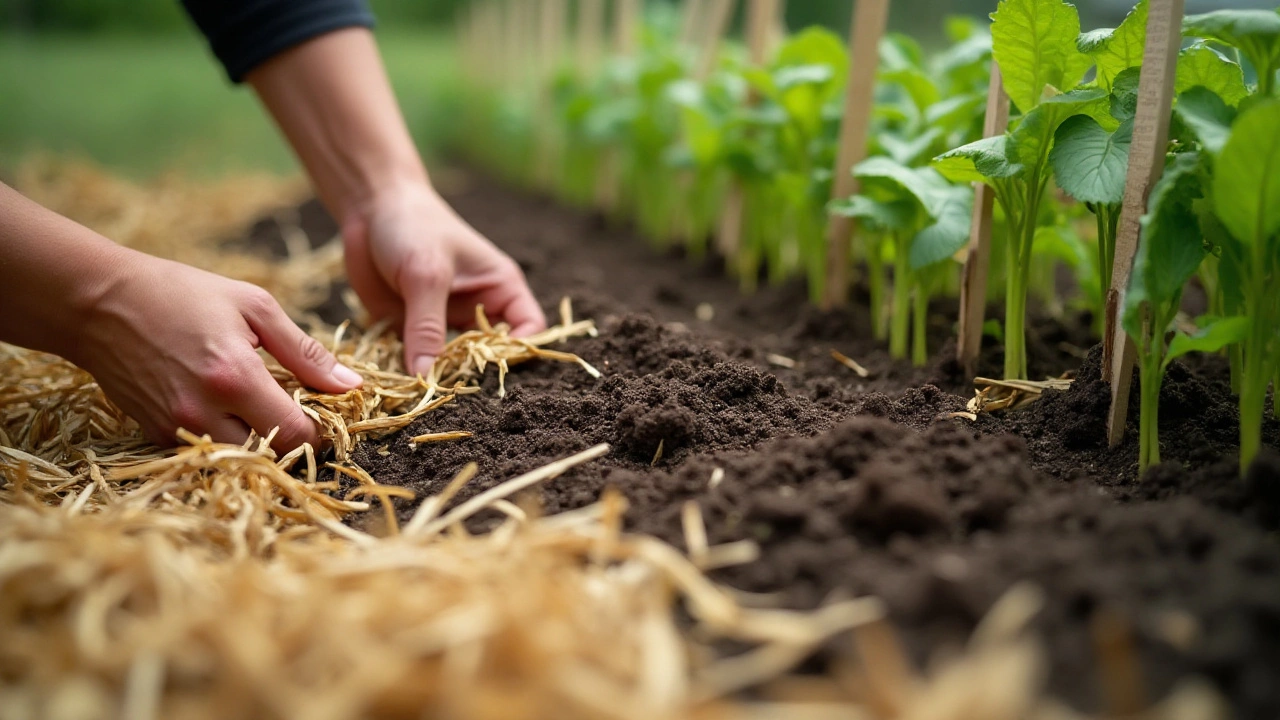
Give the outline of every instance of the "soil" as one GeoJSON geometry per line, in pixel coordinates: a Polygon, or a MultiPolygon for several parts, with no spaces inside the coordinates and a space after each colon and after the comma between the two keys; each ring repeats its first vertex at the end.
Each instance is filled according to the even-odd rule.
{"type": "MultiPolygon", "coordinates": [[[[574,365],[531,364],[508,376],[506,399],[492,392],[465,398],[359,450],[357,460],[382,480],[432,495],[469,461],[482,470],[460,499],[595,443],[610,442],[612,453],[535,491],[549,513],[591,504],[610,485],[629,499],[628,526],[683,545],[679,508],[687,499],[699,502],[712,543],[751,538],[763,547],[759,562],[721,572],[717,578],[747,591],[776,594],[784,605],[808,609],[835,595],[874,594],[884,598],[911,651],[921,663],[955,650],[997,598],[1018,581],[1031,580],[1046,590],[1047,606],[1035,624],[1050,649],[1052,691],[1085,711],[1103,706],[1091,629],[1098,617],[1119,617],[1134,637],[1149,695],[1160,698],[1182,677],[1201,674],[1218,686],[1242,719],[1275,720],[1280,712],[1280,454],[1269,448],[1241,479],[1236,458],[1238,418],[1223,361],[1207,357],[1173,366],[1162,395],[1161,429],[1165,462],[1137,481],[1136,425],[1124,445],[1110,450],[1104,439],[1107,393],[1087,316],[1033,317],[1029,348],[1033,376],[1077,375],[1071,390],[1049,393],[1028,409],[972,421],[949,418],[973,393],[949,358],[954,304],[940,303],[930,317],[935,360],[923,369],[892,360],[872,336],[865,292],[846,310],[826,313],[807,306],[801,285],[774,286],[744,297],[715,261],[696,262],[654,248],[622,227],[470,174],[458,174],[447,195],[462,215],[519,261],[551,317],[561,296],[571,296],[577,316],[597,319],[601,336],[565,344],[605,373],[595,381],[574,365]],[[453,428],[475,432],[471,440],[414,448],[403,437],[453,428]],[[865,380],[831,359],[835,348],[872,371],[865,380]],[[794,369],[775,364],[773,354],[794,360],[794,369]]],[[[998,346],[985,351],[982,372],[1000,375],[998,346]]],[[[315,241],[336,228],[313,219],[302,224],[315,241]]],[[[253,241],[272,243],[270,224],[258,225],[253,241]]],[[[1267,422],[1266,438],[1280,437],[1280,424],[1267,422]]]]}

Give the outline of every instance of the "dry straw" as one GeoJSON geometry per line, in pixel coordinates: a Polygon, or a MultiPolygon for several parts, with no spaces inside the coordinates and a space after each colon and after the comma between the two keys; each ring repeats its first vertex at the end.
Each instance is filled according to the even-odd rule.
{"type": "MultiPolygon", "coordinates": [[[[545,518],[520,493],[608,453],[607,446],[591,448],[454,505],[451,501],[477,473],[471,464],[435,496],[419,498],[411,521],[399,528],[389,503],[413,493],[380,483],[351,460],[350,449],[366,437],[390,432],[476,388],[484,374],[536,359],[585,363],[548,345],[595,330],[589,321],[574,321],[566,303],[559,328],[522,342],[478,315],[478,329],[454,339],[429,378],[402,375],[398,342],[384,331],[330,330],[323,339],[367,380],[363,389],[337,397],[310,393],[276,365],[272,370],[335,444],[334,470],[355,481],[354,492],[323,479],[310,448],[279,458],[264,437],[236,447],[185,434],[179,451],[149,447],[87,375],[57,358],[0,345],[0,718],[543,718],[840,718],[878,720],[1070,720],[1079,716],[1040,697],[1045,655],[1024,629],[1041,602],[1035,590],[1018,588],[997,606],[962,655],[921,674],[907,660],[878,600],[837,600],[806,614],[764,607],[707,579],[706,570],[756,559],[752,542],[710,547],[697,504],[683,508],[690,558],[659,540],[622,532],[626,501],[614,490],[589,507],[545,518]],[[790,670],[834,637],[843,659],[829,676],[799,678],[790,670]],[[502,513],[506,520],[489,535],[471,536],[462,522],[483,509],[502,513]],[[380,506],[386,509],[383,532],[375,536],[343,522],[380,506]],[[721,652],[727,639],[746,650],[728,658],[721,652]],[[736,693],[757,687],[749,702],[736,693]]],[[[112,217],[134,204],[190,201],[118,236],[148,251],[166,253],[176,227],[203,207],[197,188],[142,190],[74,169],[52,178],[78,187],[65,198],[112,217]]],[[[1227,714],[1211,691],[1190,684],[1141,718],[1214,720],[1227,714]]],[[[285,263],[290,272],[311,272],[271,289],[304,289],[328,282],[326,260],[301,254],[285,263]]],[[[236,259],[206,241],[181,251],[227,273],[234,264],[258,272],[251,259],[236,259]]],[[[210,219],[207,238],[224,232],[210,219]]]]}

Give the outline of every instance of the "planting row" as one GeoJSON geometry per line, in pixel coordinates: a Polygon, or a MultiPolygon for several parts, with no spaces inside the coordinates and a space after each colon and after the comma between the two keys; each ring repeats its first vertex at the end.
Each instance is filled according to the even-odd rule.
{"type": "Polygon", "coordinates": [[[1235,389],[1240,394],[1242,466],[1258,453],[1268,386],[1280,373],[1280,101],[1272,97],[1280,58],[1280,14],[1268,11],[1223,11],[1181,18],[1181,38],[1151,18],[1142,0],[1118,28],[1082,32],[1076,8],[1061,0],[1002,0],[988,22],[963,17],[945,19],[946,45],[927,49],[903,34],[883,34],[885,0],[861,0],[851,47],[832,31],[812,27],[789,36],[778,27],[780,0],[748,0],[742,42],[727,38],[734,3],[723,0],[645,6],[634,0],[578,0],[571,24],[566,1],[492,2],[478,3],[464,25],[470,82],[465,105],[468,152],[502,174],[634,223],[661,248],[679,246],[695,260],[715,252],[748,293],[759,284],[804,276],[814,302],[839,301],[850,273],[860,272],[871,297],[872,327],[895,356],[923,364],[929,355],[924,329],[929,301],[960,292],[963,264],[989,231],[988,295],[968,302],[1004,302],[1004,321],[987,320],[982,331],[1004,342],[1006,377],[1026,378],[1025,321],[1029,296],[1051,309],[1089,309],[1102,332],[1108,309],[1134,341],[1142,382],[1142,467],[1159,461],[1157,401],[1161,379],[1170,361],[1188,352],[1229,352],[1235,389]],[[1142,233],[1132,265],[1116,257],[1127,192],[1138,194],[1142,233]],[[1159,145],[1150,187],[1130,177],[1130,150],[1144,138],[1159,145]],[[1183,313],[1182,295],[1189,282],[1203,288],[1208,310],[1197,318],[1183,313]],[[1168,78],[1142,66],[1159,44],[1172,44],[1168,78]],[[1063,265],[1073,271],[1075,291],[1060,298],[1055,280],[1063,265]],[[861,84],[871,93],[871,104],[851,102],[861,84]],[[1150,105],[1164,95],[1173,98],[1171,113],[1150,105]],[[995,201],[974,203],[976,184],[995,201]]]}

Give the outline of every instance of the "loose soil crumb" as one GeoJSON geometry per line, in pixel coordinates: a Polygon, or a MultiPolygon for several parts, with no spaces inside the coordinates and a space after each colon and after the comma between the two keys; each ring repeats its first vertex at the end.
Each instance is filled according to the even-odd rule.
{"type": "MultiPolygon", "coordinates": [[[[1208,677],[1229,697],[1240,719],[1280,718],[1280,509],[1280,454],[1268,450],[1241,479],[1236,466],[1238,421],[1224,363],[1213,357],[1173,366],[1162,395],[1163,463],[1136,482],[1136,391],[1129,440],[1113,450],[1104,442],[1107,395],[1087,316],[1033,317],[1029,346],[1033,375],[1047,377],[1074,370],[1078,379],[1068,391],[1050,392],[1027,410],[972,422],[944,417],[963,408],[972,390],[948,358],[954,304],[940,304],[930,318],[935,360],[923,369],[896,362],[872,339],[865,291],[851,309],[827,313],[805,307],[803,289],[791,284],[742,297],[714,260],[699,264],[654,251],[625,229],[474,177],[449,198],[466,218],[519,261],[551,316],[560,297],[572,296],[578,316],[597,319],[602,336],[565,344],[605,373],[598,381],[570,365],[529,365],[507,379],[508,396],[473,395],[415,422],[402,433],[363,445],[355,458],[381,481],[435,494],[467,461],[481,464],[480,478],[505,479],[601,441],[614,446],[609,457],[573,471],[533,494],[549,513],[585,506],[611,485],[628,497],[628,526],[681,544],[680,506],[697,500],[713,543],[752,538],[763,547],[759,562],[719,572],[719,579],[747,591],[773,594],[787,607],[812,607],[833,596],[875,594],[885,599],[914,656],[921,662],[953,650],[1005,589],[1027,579],[1046,588],[1048,605],[1036,624],[1050,646],[1053,690],[1084,710],[1101,707],[1090,628],[1101,610],[1122,617],[1135,637],[1150,695],[1161,696],[1188,673],[1208,677]],[[445,430],[471,430],[471,439],[414,447],[408,437],[445,430]],[[864,380],[830,357],[835,348],[872,371],[864,380]],[[794,361],[794,369],[769,361],[772,354],[794,361]]],[[[999,375],[999,349],[984,352],[983,373],[999,375]]],[[[480,481],[464,490],[460,501],[489,487],[480,481]]],[[[1265,437],[1276,439],[1280,425],[1268,421],[1265,437]]]]}

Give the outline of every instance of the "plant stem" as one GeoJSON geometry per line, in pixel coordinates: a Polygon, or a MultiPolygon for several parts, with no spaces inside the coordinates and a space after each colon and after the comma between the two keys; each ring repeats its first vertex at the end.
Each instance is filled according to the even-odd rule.
{"type": "Polygon", "coordinates": [[[1150,467],[1160,462],[1160,453],[1158,423],[1159,398],[1163,377],[1158,366],[1159,360],[1157,353],[1149,353],[1150,357],[1144,359],[1140,374],[1141,392],[1140,425],[1139,480],[1150,467]]]}
{"type": "Polygon", "coordinates": [[[1244,373],[1240,396],[1240,470],[1243,475],[1260,450],[1263,418],[1266,401],[1267,385],[1271,379],[1267,361],[1267,334],[1272,331],[1263,312],[1254,312],[1252,316],[1252,329],[1244,351],[1244,373]]]}
{"type": "Polygon", "coordinates": [[[1026,291],[1023,277],[1015,267],[1011,267],[1006,277],[1006,315],[1004,331],[1005,345],[1005,361],[1004,374],[1006,379],[1025,379],[1026,374],[1025,343],[1025,315],[1026,291]]]}
{"type": "Polygon", "coordinates": [[[883,238],[874,236],[870,240],[867,250],[867,261],[871,319],[874,338],[878,341],[885,341],[888,336],[888,327],[886,323],[885,304],[885,265],[881,254],[883,238]]]}
{"type": "Polygon", "coordinates": [[[917,283],[913,303],[913,334],[912,357],[913,364],[917,366],[923,366],[928,362],[927,339],[927,322],[929,298],[922,283],[917,283]]]}
{"type": "Polygon", "coordinates": [[[893,284],[893,311],[890,338],[890,353],[893,358],[904,359],[908,357],[908,348],[911,313],[910,303],[911,287],[908,251],[902,238],[903,233],[894,233],[895,250],[893,284]]]}

